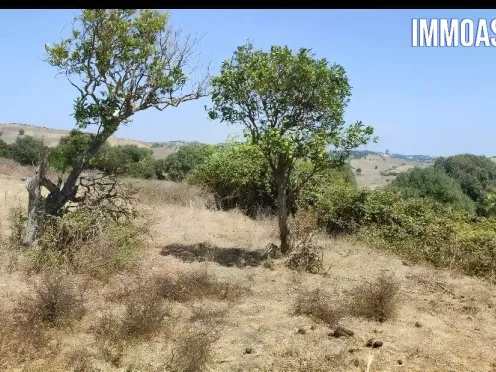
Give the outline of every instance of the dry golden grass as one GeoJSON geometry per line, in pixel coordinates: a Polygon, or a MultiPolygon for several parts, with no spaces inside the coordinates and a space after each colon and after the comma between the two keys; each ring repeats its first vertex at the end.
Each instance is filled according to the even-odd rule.
{"type": "Polygon", "coordinates": [[[398,293],[400,289],[399,283],[394,277],[383,274],[371,283],[363,283],[352,290],[349,294],[349,310],[353,315],[371,320],[382,322],[392,319],[396,314],[398,303],[398,293]]]}
{"type": "MultiPolygon", "coordinates": [[[[9,270],[3,259],[0,269],[0,311],[5,322],[0,334],[0,369],[7,371],[139,371],[143,372],[204,370],[231,371],[365,371],[371,359],[370,371],[491,371],[496,360],[493,347],[496,343],[496,295],[494,287],[480,280],[448,271],[419,266],[406,265],[396,257],[370,249],[351,240],[333,240],[321,235],[314,236],[315,244],[322,248],[327,276],[291,271],[281,260],[274,260],[271,271],[265,267],[263,253],[269,243],[277,243],[277,222],[269,218],[253,220],[235,211],[223,212],[205,208],[200,195],[181,185],[139,181],[139,187],[153,189],[148,199],[140,199],[148,227],[147,243],[140,248],[143,257],[138,266],[125,268],[103,280],[84,269],[70,275],[77,287],[85,282],[84,303],[86,311],[80,320],[72,320],[72,327],[22,327],[15,321],[15,306],[23,296],[36,297],[36,287],[30,284],[31,280],[40,282],[44,276],[34,273],[29,275],[12,265],[9,270]],[[339,315],[339,325],[354,332],[353,336],[336,338],[329,335],[338,324],[329,314],[327,323],[294,313],[294,303],[299,300],[302,306],[319,304],[314,296],[301,301],[303,288],[332,294],[328,314],[350,302],[396,315],[381,323],[344,310],[339,315]],[[374,282],[383,273],[394,276],[400,285],[399,294],[389,297],[395,290],[383,283],[371,289],[362,285],[374,282]],[[166,295],[156,297],[156,278],[167,278],[166,295]],[[382,347],[374,349],[364,346],[370,338],[384,342],[382,347]],[[236,296],[226,295],[230,288],[250,288],[236,296]],[[390,311],[388,298],[396,298],[399,305],[390,311]],[[384,300],[377,301],[370,293],[380,294],[384,300]],[[192,195],[197,201],[187,202],[192,195]]],[[[9,196],[0,200],[0,217],[4,239],[9,233],[6,217],[11,206],[26,204],[26,196],[22,181],[14,175],[0,177],[0,189],[9,196]]],[[[95,256],[95,264],[102,258],[95,256]]]]}

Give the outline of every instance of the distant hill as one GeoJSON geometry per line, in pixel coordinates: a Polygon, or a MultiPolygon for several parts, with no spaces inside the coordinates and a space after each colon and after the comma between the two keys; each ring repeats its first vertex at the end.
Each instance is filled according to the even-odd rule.
{"type": "MultiPolygon", "coordinates": [[[[23,130],[25,135],[27,135],[42,139],[45,144],[50,147],[55,147],[59,142],[61,137],[69,135],[70,130],[62,130],[17,123],[9,123],[7,124],[0,124],[0,131],[2,131],[1,139],[9,144],[14,143],[19,135],[19,130],[23,130]]],[[[109,145],[127,145],[131,144],[140,147],[150,147],[151,144],[143,141],[128,139],[124,139],[113,136],[108,139],[109,145]]]]}
{"type": "MultiPolygon", "coordinates": [[[[71,132],[68,130],[63,130],[18,123],[10,123],[6,124],[0,124],[0,139],[9,144],[16,142],[16,138],[20,136],[19,131],[22,130],[24,131],[23,135],[27,135],[42,139],[45,144],[50,147],[56,147],[62,136],[66,136],[71,132]]],[[[122,145],[135,145],[139,147],[152,148],[154,157],[159,158],[164,158],[179,149],[179,147],[189,143],[185,141],[174,141],[154,143],[130,139],[119,138],[114,136],[111,136],[108,141],[111,146],[122,145]]]]}
{"type": "Polygon", "coordinates": [[[411,162],[426,163],[430,163],[434,162],[436,158],[426,155],[410,155],[396,154],[390,153],[385,156],[385,153],[367,150],[356,150],[351,152],[351,157],[357,159],[361,158],[365,158],[369,155],[374,155],[383,157],[387,157],[411,162]]]}

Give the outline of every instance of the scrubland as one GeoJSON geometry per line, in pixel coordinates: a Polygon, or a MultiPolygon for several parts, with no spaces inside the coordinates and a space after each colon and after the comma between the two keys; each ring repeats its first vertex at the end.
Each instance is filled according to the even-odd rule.
{"type": "MultiPolygon", "coordinates": [[[[249,218],[237,210],[221,211],[212,208],[208,195],[191,186],[164,181],[128,180],[137,190],[139,218],[127,225],[109,225],[103,234],[69,239],[59,231],[52,240],[33,252],[17,248],[15,229],[28,199],[22,181],[31,170],[3,160],[0,170],[2,250],[0,290],[3,325],[0,336],[0,364],[5,371],[393,371],[496,371],[496,296],[493,285],[486,279],[466,276],[457,270],[438,269],[426,264],[410,262],[385,250],[377,250],[352,237],[333,238],[317,231],[311,240],[321,253],[323,270],[316,274],[289,268],[285,258],[271,257],[270,248],[278,239],[276,221],[269,217],[249,218]],[[63,243],[75,248],[70,260],[56,257],[54,245],[63,243]]],[[[81,231],[91,230],[86,215],[79,220],[67,221],[66,232],[74,225],[81,231]]]]}

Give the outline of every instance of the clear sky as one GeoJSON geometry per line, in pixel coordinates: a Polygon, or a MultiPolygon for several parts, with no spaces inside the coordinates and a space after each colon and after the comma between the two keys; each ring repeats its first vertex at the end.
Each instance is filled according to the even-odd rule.
{"type": "MultiPolygon", "coordinates": [[[[361,120],[366,124],[374,126],[381,139],[379,143],[365,148],[405,154],[449,155],[466,152],[496,156],[496,119],[494,114],[496,106],[496,48],[411,48],[411,18],[496,18],[496,11],[452,10],[425,11],[383,10],[172,10],[172,23],[194,33],[206,34],[201,45],[203,59],[214,61],[214,73],[218,72],[221,62],[231,56],[236,47],[250,39],[256,47],[267,49],[271,45],[287,45],[295,49],[302,47],[312,48],[318,56],[345,66],[353,89],[353,95],[345,117],[349,121],[361,120]]],[[[70,21],[76,10],[1,10],[0,15],[0,56],[2,95],[0,102],[0,123],[16,122],[69,130],[75,125],[71,115],[76,91],[61,77],[55,79],[55,71],[42,61],[45,43],[54,43],[69,31],[70,21]]],[[[117,136],[149,141],[194,140],[212,143],[224,141],[230,133],[238,132],[239,128],[208,120],[203,107],[211,102],[206,98],[161,112],[153,110],[138,114],[131,125],[118,131],[117,136]]]]}

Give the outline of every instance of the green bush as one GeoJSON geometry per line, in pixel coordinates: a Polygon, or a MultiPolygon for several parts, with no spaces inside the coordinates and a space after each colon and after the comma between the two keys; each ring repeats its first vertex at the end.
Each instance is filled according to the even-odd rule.
{"type": "Polygon", "coordinates": [[[158,162],[160,173],[165,175],[166,179],[177,182],[183,181],[186,177],[195,167],[204,162],[206,158],[214,152],[214,146],[205,144],[195,143],[181,146],[177,152],[171,154],[166,158],[159,161],[158,162]]]}
{"type": "Polygon", "coordinates": [[[477,203],[477,211],[479,215],[485,215],[486,213],[483,207],[482,202],[488,193],[496,190],[496,163],[484,156],[478,156],[471,154],[462,154],[445,158],[441,157],[436,160],[434,167],[444,170],[447,174],[459,183],[464,193],[477,203]]]}
{"type": "MultiPolygon", "coordinates": [[[[365,217],[366,200],[369,192],[364,189],[359,189],[354,185],[342,178],[336,177],[332,182],[323,184],[312,192],[314,199],[314,203],[304,203],[314,205],[318,216],[318,224],[331,234],[347,234],[356,232],[362,227],[365,217]]],[[[308,192],[304,192],[305,197],[308,192]]]]}
{"type": "Polygon", "coordinates": [[[0,139],[0,157],[9,158],[11,157],[11,147],[4,141],[0,139]]]}
{"type": "Polygon", "coordinates": [[[196,167],[187,179],[189,183],[202,187],[213,194],[218,207],[225,210],[238,207],[249,215],[254,216],[260,209],[273,208],[275,198],[268,176],[268,166],[261,152],[254,146],[241,143],[227,143],[222,145],[209,157],[203,163],[196,167]]]}
{"type": "MultiPolygon", "coordinates": [[[[201,164],[195,168],[188,178],[189,183],[202,187],[214,195],[219,208],[226,209],[239,208],[251,217],[262,211],[274,212],[277,207],[277,197],[276,188],[271,181],[269,166],[261,153],[256,146],[243,143],[233,143],[229,142],[221,146],[201,164]]],[[[291,178],[291,184],[288,188],[288,201],[290,213],[295,213],[299,203],[303,205],[315,203],[321,188],[324,184],[333,183],[335,178],[339,178],[345,182],[354,183],[355,179],[351,167],[347,164],[339,170],[329,169],[319,172],[307,183],[300,189],[301,181],[306,179],[311,172],[311,164],[300,160],[291,178]]]]}
{"type": "Polygon", "coordinates": [[[137,174],[136,163],[140,162],[146,159],[152,159],[152,150],[147,148],[141,148],[135,145],[113,146],[105,145],[107,146],[102,147],[96,157],[91,162],[91,167],[107,173],[121,174],[125,174],[129,172],[129,167],[134,168],[130,171],[134,174],[137,174]]]}
{"type": "Polygon", "coordinates": [[[139,161],[130,163],[126,168],[126,174],[131,177],[135,178],[148,179],[157,179],[157,163],[153,158],[149,157],[145,157],[139,161]]]}
{"type": "Polygon", "coordinates": [[[12,159],[22,165],[38,165],[44,148],[43,142],[35,137],[29,136],[24,136],[22,137],[17,137],[16,142],[10,146],[12,159]]]}
{"type": "Polygon", "coordinates": [[[67,171],[80,164],[83,160],[83,156],[88,150],[93,138],[93,135],[73,129],[69,135],[61,138],[59,144],[52,152],[50,156],[50,161],[49,163],[51,167],[59,171],[63,172],[67,171]]]}
{"type": "Polygon", "coordinates": [[[416,167],[405,173],[399,174],[396,179],[391,182],[391,187],[398,189],[401,193],[403,197],[427,197],[442,203],[448,204],[459,210],[467,211],[472,214],[475,214],[476,205],[463,191],[459,183],[445,173],[442,169],[435,167],[422,168],[416,167]]]}

